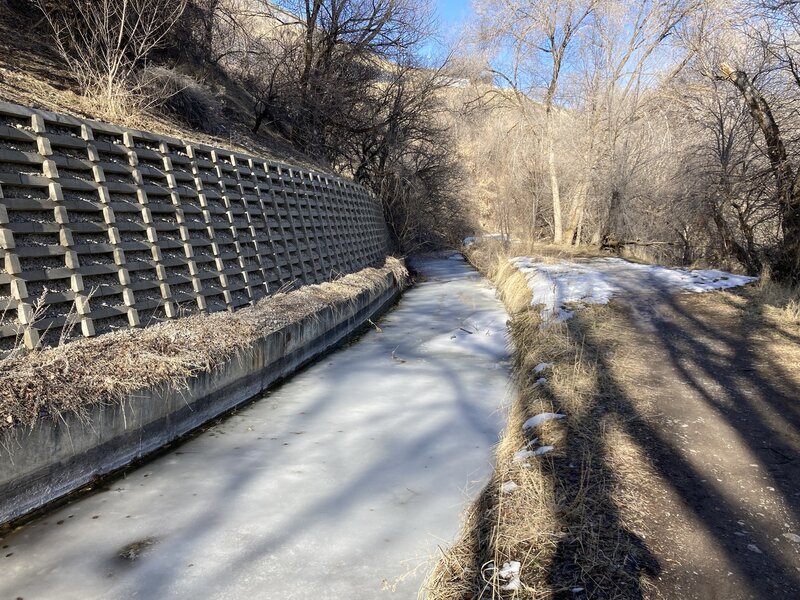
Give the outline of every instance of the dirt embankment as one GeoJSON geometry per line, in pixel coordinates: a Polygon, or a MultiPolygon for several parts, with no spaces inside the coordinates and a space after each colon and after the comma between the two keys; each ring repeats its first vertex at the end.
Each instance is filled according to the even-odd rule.
{"type": "Polygon", "coordinates": [[[113,119],[103,113],[102,107],[91,98],[76,93],[78,86],[76,79],[54,50],[50,29],[43,16],[38,19],[29,14],[30,7],[13,2],[0,2],[0,100],[35,108],[98,120],[112,120],[126,126],[274,160],[290,163],[302,168],[333,172],[329,165],[301,152],[286,139],[263,126],[257,134],[252,131],[254,98],[220,69],[207,66],[194,72],[187,65],[188,75],[175,71],[174,76],[186,78],[176,82],[184,94],[194,93],[202,96],[203,126],[194,125],[186,119],[186,115],[157,103],[134,114],[120,115],[113,119]]]}
{"type": "Polygon", "coordinates": [[[515,373],[519,391],[497,458],[495,476],[467,515],[462,537],[446,554],[429,580],[430,598],[666,598],[787,599],[800,597],[800,416],[796,396],[800,385],[800,324],[758,286],[727,292],[627,300],[580,310],[568,322],[541,329],[538,313],[526,307],[524,281],[490,256],[478,265],[492,274],[509,306],[517,308],[510,328],[516,348],[515,373]],[[524,425],[532,416],[549,412],[564,415],[525,429],[524,425]],[[521,563],[518,583],[508,574],[513,560],[521,563]],[[528,452],[552,446],[552,451],[520,459],[519,451],[528,452]]]}

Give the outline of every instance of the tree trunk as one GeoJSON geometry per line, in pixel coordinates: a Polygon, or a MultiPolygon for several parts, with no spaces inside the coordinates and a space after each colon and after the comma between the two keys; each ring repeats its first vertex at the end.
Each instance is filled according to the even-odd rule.
{"type": "Polygon", "coordinates": [[[555,156],[553,134],[551,118],[548,114],[547,135],[548,167],[551,186],[553,207],[553,235],[554,243],[558,244],[562,243],[562,233],[561,210],[560,194],[559,185],[555,162],[555,156]]]}
{"type": "Polygon", "coordinates": [[[778,278],[796,283],[800,280],[800,183],[794,170],[789,162],[782,137],[769,105],[754,85],[746,73],[736,70],[723,63],[720,68],[722,74],[721,79],[730,81],[742,94],[751,115],[758,125],[764,137],[772,174],[775,178],[777,197],[782,226],[783,242],[779,258],[773,266],[774,272],[778,278]]]}
{"type": "Polygon", "coordinates": [[[600,228],[599,242],[604,245],[606,239],[614,236],[622,238],[624,234],[624,222],[622,212],[622,192],[618,189],[612,189],[608,210],[604,221],[600,228]]]}
{"type": "Polygon", "coordinates": [[[579,183],[576,190],[574,200],[570,212],[569,223],[564,235],[564,242],[566,245],[579,244],[579,240],[575,240],[579,225],[582,221],[585,207],[588,195],[589,181],[585,180],[579,183]]]}
{"type": "Polygon", "coordinates": [[[257,134],[266,115],[267,109],[263,109],[261,110],[256,110],[256,116],[252,131],[255,134],[257,134]]]}

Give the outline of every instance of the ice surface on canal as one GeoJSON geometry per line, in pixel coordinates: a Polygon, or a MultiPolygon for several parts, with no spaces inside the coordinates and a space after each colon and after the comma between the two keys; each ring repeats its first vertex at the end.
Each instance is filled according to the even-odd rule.
{"type": "Polygon", "coordinates": [[[415,265],[428,279],[406,293],[398,307],[380,322],[381,333],[370,331],[360,341],[323,359],[267,396],[158,459],[109,484],[107,489],[63,508],[6,537],[0,560],[0,598],[52,599],[135,598],[373,599],[388,595],[399,598],[414,598],[433,556],[458,534],[460,513],[491,473],[492,448],[505,421],[502,409],[508,386],[506,314],[483,278],[462,261],[441,258],[416,261],[415,265]]]}
{"type": "Polygon", "coordinates": [[[570,303],[584,304],[606,304],[612,297],[625,294],[651,294],[655,292],[703,292],[740,286],[753,282],[756,278],[737,275],[717,270],[692,270],[667,268],[656,265],[637,264],[618,258],[602,258],[558,261],[554,263],[544,263],[529,257],[517,257],[510,260],[526,277],[533,296],[532,305],[542,305],[541,315],[544,320],[565,320],[573,315],[566,305],[570,303]]]}

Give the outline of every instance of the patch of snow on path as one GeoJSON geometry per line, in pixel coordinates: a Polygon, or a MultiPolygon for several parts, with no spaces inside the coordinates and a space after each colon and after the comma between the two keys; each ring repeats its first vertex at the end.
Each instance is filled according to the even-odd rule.
{"type": "Polygon", "coordinates": [[[533,258],[522,256],[510,259],[511,263],[525,275],[532,293],[532,305],[542,305],[541,316],[544,321],[564,321],[574,314],[566,306],[572,303],[583,305],[608,303],[613,296],[682,292],[703,292],[740,286],[754,282],[758,278],[736,275],[718,270],[691,270],[633,263],[619,258],[600,258],[575,261],[563,261],[552,264],[542,263],[533,258]]]}

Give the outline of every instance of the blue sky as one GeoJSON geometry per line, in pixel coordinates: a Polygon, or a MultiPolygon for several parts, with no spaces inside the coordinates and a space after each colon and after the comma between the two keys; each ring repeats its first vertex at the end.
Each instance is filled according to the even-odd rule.
{"type": "MultiPolygon", "coordinates": [[[[435,13],[438,24],[438,36],[440,41],[444,41],[452,37],[454,31],[460,29],[463,22],[472,12],[470,0],[433,0],[435,13]]],[[[430,40],[428,43],[424,44],[421,50],[421,55],[430,58],[439,54],[444,50],[440,45],[430,40]]]]}
{"type": "Polygon", "coordinates": [[[471,11],[470,0],[436,0],[436,11],[441,22],[442,29],[448,29],[454,25],[456,25],[468,15],[471,11]]]}

